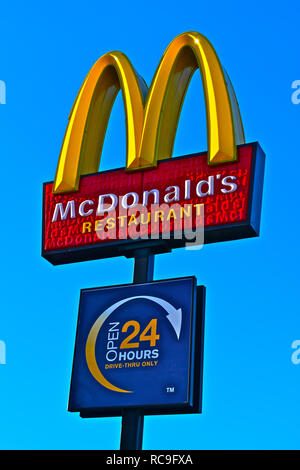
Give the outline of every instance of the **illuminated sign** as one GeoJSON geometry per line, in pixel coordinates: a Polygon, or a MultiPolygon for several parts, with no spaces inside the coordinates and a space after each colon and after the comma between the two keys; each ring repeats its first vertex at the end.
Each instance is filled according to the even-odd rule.
{"type": "Polygon", "coordinates": [[[69,411],[79,411],[83,417],[121,415],[125,407],[142,407],[145,414],[178,413],[193,413],[201,411],[201,393],[203,350],[204,301],[205,287],[197,287],[195,277],[188,277],[171,280],[155,281],[144,284],[126,285],[82,290],[81,294],[69,402],[69,411]]]}
{"type": "Polygon", "coordinates": [[[119,52],[111,52],[101,57],[90,70],[77,96],[71,112],[61,151],[54,182],[44,184],[42,255],[54,264],[59,264],[122,255],[130,256],[135,247],[150,246],[154,254],[185,245],[204,230],[204,243],[256,236],[259,232],[260,212],[264,165],[264,155],[258,143],[246,144],[238,106],[232,85],[209,41],[200,33],[190,32],[177,36],[166,50],[156,71],[149,90],[141,77],[136,73],[127,57],[119,52]],[[172,158],[172,151],[182,104],[192,75],[199,68],[201,74],[206,104],[208,153],[172,158]],[[126,118],[127,146],[126,168],[98,173],[102,147],[112,106],[119,89],[122,93],[126,118]]]}
{"type": "Polygon", "coordinates": [[[82,177],[78,191],[70,194],[52,194],[53,183],[44,184],[44,203],[43,256],[54,264],[129,254],[131,247],[151,242],[153,251],[157,253],[185,245],[191,238],[186,238],[204,224],[204,243],[249,237],[258,235],[259,231],[261,196],[264,161],[264,156],[257,143],[238,147],[238,163],[208,167],[205,154],[174,158],[159,163],[157,167],[146,172],[126,173],[124,169],[102,172],[82,177]],[[181,236],[176,238],[176,230],[181,236]]]}

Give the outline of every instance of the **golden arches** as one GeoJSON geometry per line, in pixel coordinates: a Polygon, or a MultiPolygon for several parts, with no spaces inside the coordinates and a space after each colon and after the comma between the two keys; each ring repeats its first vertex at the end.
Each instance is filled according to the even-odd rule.
{"type": "Polygon", "coordinates": [[[148,161],[150,166],[158,160],[171,157],[178,122],[184,98],[192,76],[196,69],[200,69],[205,96],[208,140],[208,164],[215,164],[236,160],[236,148],[234,122],[231,102],[222,67],[216,54],[210,42],[201,34],[194,32],[182,34],[175,38],[167,48],[158,67],[149,90],[145,106],[145,114],[140,153],[140,159],[148,161]]]}
{"type": "Polygon", "coordinates": [[[69,121],[61,150],[54,183],[54,192],[57,193],[77,190],[80,176],[98,171],[99,167],[101,152],[112,107],[118,92],[122,89],[125,110],[127,138],[127,155],[136,155],[138,152],[143,123],[144,103],[143,90],[146,86],[136,73],[127,57],[120,52],[112,52],[104,55],[96,62],[88,74],[77,96],[69,117],[69,121]]]}
{"type": "Polygon", "coordinates": [[[118,91],[122,90],[126,118],[127,148],[126,170],[139,170],[157,165],[157,160],[171,157],[179,118],[185,95],[194,71],[199,67],[203,84],[206,107],[208,142],[208,164],[218,164],[236,160],[236,145],[244,142],[244,134],[238,106],[230,80],[224,73],[218,58],[210,42],[202,35],[196,32],[188,32],[178,36],[170,43],[163,56],[157,69],[148,92],[145,83],[135,72],[128,58],[120,52],[112,52],[104,55],[96,62],[87,76],[76,99],[70,115],[69,122],[62,147],[54,184],[54,193],[78,190],[79,179],[81,175],[98,171],[102,147],[111,110],[118,91]]]}

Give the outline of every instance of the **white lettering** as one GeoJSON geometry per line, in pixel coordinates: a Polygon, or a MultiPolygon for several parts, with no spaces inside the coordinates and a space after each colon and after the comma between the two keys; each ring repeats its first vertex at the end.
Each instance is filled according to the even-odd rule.
{"type": "Polygon", "coordinates": [[[118,203],[118,199],[116,195],[111,193],[108,194],[100,195],[98,201],[98,206],[96,215],[103,215],[105,211],[106,212],[109,212],[115,209],[118,203]],[[111,200],[110,206],[109,204],[105,204],[104,200],[108,198],[112,199],[111,200]]]}
{"type": "Polygon", "coordinates": [[[95,203],[91,200],[86,200],[82,202],[79,207],[79,215],[82,216],[88,216],[92,214],[93,213],[93,209],[92,208],[85,212],[85,205],[87,204],[92,205],[95,203]]]}
{"type": "Polygon", "coordinates": [[[170,186],[166,188],[166,191],[171,191],[164,196],[164,202],[169,203],[173,201],[178,201],[179,199],[179,197],[180,191],[178,186],[170,186]]]}
{"type": "Polygon", "coordinates": [[[64,203],[58,203],[56,204],[53,216],[52,221],[53,222],[57,221],[58,215],[59,214],[60,214],[61,220],[66,220],[67,217],[70,210],[70,218],[75,218],[75,204],[74,200],[70,200],[67,204],[65,209],[64,211],[63,204],[64,203]]]}
{"type": "Polygon", "coordinates": [[[124,209],[129,209],[135,206],[139,201],[139,195],[135,192],[129,192],[122,197],[122,201],[121,204],[124,209]],[[133,201],[130,205],[128,202],[128,198],[131,197],[133,198],[133,201]]]}
{"type": "Polygon", "coordinates": [[[209,176],[208,179],[208,181],[204,180],[199,181],[196,187],[196,192],[199,197],[203,197],[208,195],[210,196],[214,195],[214,176],[209,176]],[[207,190],[208,191],[204,192],[202,190],[203,185],[207,185],[207,190]]]}
{"type": "Polygon", "coordinates": [[[236,177],[234,176],[227,176],[222,179],[222,183],[224,186],[228,186],[231,188],[229,189],[222,188],[221,191],[221,192],[225,194],[227,193],[231,193],[237,190],[237,186],[238,185],[227,180],[236,180],[236,177]]]}
{"type": "Polygon", "coordinates": [[[153,189],[149,191],[144,191],[143,194],[143,205],[146,206],[148,205],[148,198],[149,194],[153,194],[154,198],[153,202],[154,204],[158,204],[159,202],[159,190],[155,189],[153,189]]]}
{"type": "Polygon", "coordinates": [[[189,180],[185,180],[185,199],[190,199],[191,195],[190,194],[191,181],[189,180]]]}

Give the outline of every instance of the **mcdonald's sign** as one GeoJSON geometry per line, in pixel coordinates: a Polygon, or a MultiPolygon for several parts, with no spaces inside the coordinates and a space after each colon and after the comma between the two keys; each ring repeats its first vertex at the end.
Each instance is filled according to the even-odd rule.
{"type": "Polygon", "coordinates": [[[120,255],[131,256],[137,247],[150,246],[154,254],[184,246],[193,239],[206,243],[258,236],[259,230],[265,155],[258,143],[246,143],[238,104],[230,79],[222,67],[214,49],[206,37],[196,32],[188,32],[178,36],[170,43],[162,57],[149,88],[124,54],[116,51],[105,54],[96,62],[87,75],[78,93],[71,111],[61,150],[54,182],[44,183],[42,255],[54,265],[120,255]],[[200,72],[204,91],[206,112],[208,152],[172,158],[173,146],[182,105],[192,76],[198,68],[200,72]],[[121,89],[125,111],[127,146],[126,166],[117,170],[99,171],[102,148],[110,115],[116,96],[121,89]]]}
{"type": "Polygon", "coordinates": [[[72,412],[80,412],[81,417],[121,416],[126,408],[138,407],[143,409],[144,414],[201,413],[202,390],[205,302],[205,286],[198,286],[195,276],[136,284],[130,284],[81,290],[68,410],[72,412]]]}

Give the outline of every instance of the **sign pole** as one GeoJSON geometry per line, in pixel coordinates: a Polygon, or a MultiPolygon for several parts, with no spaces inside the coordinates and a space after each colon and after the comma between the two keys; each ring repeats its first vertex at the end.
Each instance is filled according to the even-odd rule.
{"type": "MultiPolygon", "coordinates": [[[[141,450],[142,448],[144,419],[143,410],[135,408],[133,409],[124,410],[122,414],[122,422],[121,433],[120,450],[141,450]]],[[[134,266],[133,283],[145,283],[153,280],[154,260],[154,255],[152,255],[149,249],[138,249],[134,254],[134,266]]]]}

